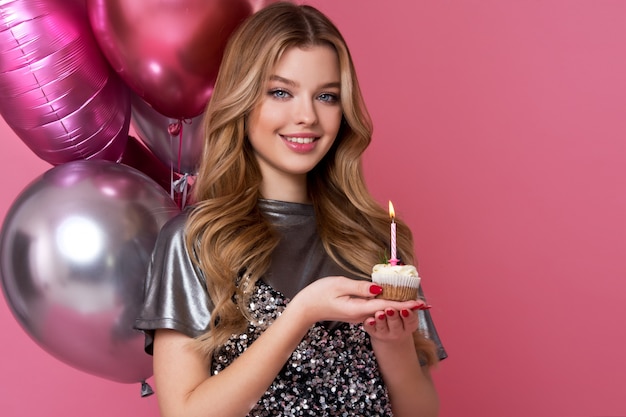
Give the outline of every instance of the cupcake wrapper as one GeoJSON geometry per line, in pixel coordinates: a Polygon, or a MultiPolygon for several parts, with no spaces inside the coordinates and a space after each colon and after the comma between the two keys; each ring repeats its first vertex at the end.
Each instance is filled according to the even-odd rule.
{"type": "Polygon", "coordinates": [[[408,276],[403,276],[395,274],[388,274],[374,273],[372,276],[372,281],[383,288],[382,293],[378,296],[381,298],[398,301],[416,300],[418,296],[418,290],[421,279],[420,277],[408,276]]]}
{"type": "Polygon", "coordinates": [[[372,276],[372,282],[379,284],[384,284],[396,286],[413,288],[417,289],[419,286],[421,281],[420,277],[398,275],[394,274],[374,273],[372,276]]]}
{"type": "Polygon", "coordinates": [[[382,293],[376,297],[381,298],[389,300],[398,301],[402,301],[417,300],[418,296],[418,288],[404,287],[393,286],[386,284],[379,284],[383,289],[382,293]]]}

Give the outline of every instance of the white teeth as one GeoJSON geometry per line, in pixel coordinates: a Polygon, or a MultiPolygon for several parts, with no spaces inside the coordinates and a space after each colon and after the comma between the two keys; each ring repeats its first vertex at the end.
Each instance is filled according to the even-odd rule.
{"type": "Polygon", "coordinates": [[[286,137],[285,135],[285,139],[288,141],[293,143],[306,144],[312,143],[314,140],[314,138],[293,137],[286,137]]]}

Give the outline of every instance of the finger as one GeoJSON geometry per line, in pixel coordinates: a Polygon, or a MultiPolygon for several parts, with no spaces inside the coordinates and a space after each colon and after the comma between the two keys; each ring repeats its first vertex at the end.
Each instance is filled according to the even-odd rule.
{"type": "Polygon", "coordinates": [[[378,285],[375,284],[370,281],[358,280],[345,277],[333,277],[340,279],[334,280],[337,284],[336,290],[341,294],[362,298],[373,298],[382,293],[383,289],[378,285]]]}
{"type": "Polygon", "coordinates": [[[381,333],[388,333],[389,329],[387,321],[387,315],[385,311],[379,311],[375,313],[376,322],[375,326],[376,332],[381,333]]]}
{"type": "Polygon", "coordinates": [[[374,317],[369,317],[363,321],[363,327],[365,331],[371,335],[375,333],[376,329],[376,318],[374,317]]]}
{"type": "MultiPolygon", "coordinates": [[[[428,305],[427,306],[423,300],[416,300],[398,301],[386,299],[383,297],[379,297],[375,299],[378,304],[384,304],[385,306],[383,310],[387,308],[392,308],[399,311],[404,308],[415,310],[422,309],[428,309],[433,306],[428,305]]],[[[370,287],[371,287],[370,291],[373,293],[379,291],[380,287],[375,284],[371,284],[370,287]]]]}
{"type": "Polygon", "coordinates": [[[400,312],[396,310],[388,307],[385,311],[387,322],[388,327],[390,332],[403,331],[404,327],[403,321],[400,315],[400,312]]]}
{"type": "Polygon", "coordinates": [[[417,301],[415,300],[402,302],[386,300],[379,298],[370,298],[366,299],[358,297],[351,297],[353,302],[352,306],[359,312],[360,320],[358,321],[363,322],[368,317],[372,316],[377,317],[377,311],[387,312],[388,310],[392,310],[396,313],[395,318],[398,319],[398,315],[401,310],[406,309],[412,311],[416,311],[423,308],[421,301],[417,301]]]}
{"type": "Polygon", "coordinates": [[[367,293],[364,297],[375,297],[380,294],[382,293],[383,289],[382,287],[376,284],[368,283],[366,284],[367,288],[367,293]]]}
{"type": "Polygon", "coordinates": [[[357,284],[356,291],[358,292],[354,295],[360,296],[366,298],[372,298],[382,293],[383,289],[382,287],[369,281],[351,280],[353,283],[357,284]]]}
{"type": "Polygon", "coordinates": [[[414,311],[419,310],[427,310],[433,307],[430,304],[426,304],[423,300],[416,300],[416,304],[415,304],[409,308],[414,311]]]}
{"type": "Polygon", "coordinates": [[[425,305],[423,301],[419,300],[401,301],[396,301],[388,300],[381,298],[376,298],[368,301],[368,303],[371,303],[371,307],[375,307],[377,309],[381,309],[385,311],[390,308],[395,310],[399,312],[403,309],[408,309],[412,311],[422,310],[431,308],[431,305],[425,305]]]}
{"type": "Polygon", "coordinates": [[[411,331],[415,331],[418,327],[419,323],[418,310],[414,311],[409,309],[403,309],[399,312],[402,319],[404,329],[407,329],[411,331]]]}

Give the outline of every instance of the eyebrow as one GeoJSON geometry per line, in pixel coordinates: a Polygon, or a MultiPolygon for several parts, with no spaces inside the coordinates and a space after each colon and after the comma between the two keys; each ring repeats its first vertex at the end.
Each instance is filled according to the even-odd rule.
{"type": "MultiPolygon", "coordinates": [[[[278,75],[271,75],[269,78],[270,81],[277,81],[293,87],[298,87],[299,85],[300,84],[292,80],[282,77],[278,75]]],[[[340,88],[341,86],[340,82],[329,82],[319,87],[324,88],[340,88]]]]}

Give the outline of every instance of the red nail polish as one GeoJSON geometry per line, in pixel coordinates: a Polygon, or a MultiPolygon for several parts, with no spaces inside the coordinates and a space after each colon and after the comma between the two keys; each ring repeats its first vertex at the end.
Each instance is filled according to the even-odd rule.
{"type": "Polygon", "coordinates": [[[407,309],[402,309],[401,311],[401,315],[404,317],[409,317],[410,313],[407,309]]]}
{"type": "Polygon", "coordinates": [[[380,320],[386,319],[385,318],[385,314],[383,313],[380,314],[376,317],[380,320]]]}
{"type": "Polygon", "coordinates": [[[423,305],[419,308],[422,310],[428,310],[432,308],[432,305],[423,305]]]}
{"type": "Polygon", "coordinates": [[[367,325],[371,326],[375,326],[376,322],[374,319],[371,319],[367,321],[367,325]]]}
{"type": "Polygon", "coordinates": [[[394,316],[395,312],[395,311],[391,309],[387,309],[389,310],[386,310],[386,314],[391,317],[394,316]]]}
{"type": "Polygon", "coordinates": [[[369,290],[371,294],[378,295],[382,293],[383,289],[383,288],[377,285],[374,284],[370,286],[369,290]]]}

